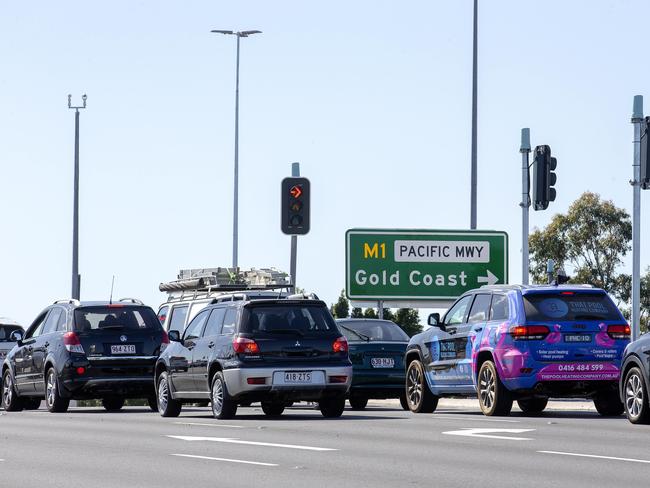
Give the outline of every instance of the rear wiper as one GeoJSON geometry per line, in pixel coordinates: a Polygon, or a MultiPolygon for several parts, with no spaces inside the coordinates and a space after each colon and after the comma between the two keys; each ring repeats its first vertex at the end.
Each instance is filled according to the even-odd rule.
{"type": "Polygon", "coordinates": [[[268,333],[290,334],[294,334],[298,335],[303,338],[304,334],[302,331],[295,329],[272,329],[274,330],[266,331],[268,333]]]}
{"type": "Polygon", "coordinates": [[[367,342],[370,342],[371,338],[368,336],[350,328],[345,326],[341,325],[341,327],[350,332],[356,335],[367,342]]]}
{"type": "Polygon", "coordinates": [[[123,329],[124,327],[124,325],[118,324],[114,324],[112,325],[108,325],[100,327],[98,328],[101,329],[123,329]]]}

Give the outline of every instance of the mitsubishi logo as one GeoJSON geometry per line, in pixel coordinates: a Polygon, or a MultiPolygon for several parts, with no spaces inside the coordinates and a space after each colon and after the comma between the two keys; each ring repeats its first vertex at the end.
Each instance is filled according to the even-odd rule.
{"type": "Polygon", "coordinates": [[[295,346],[296,347],[301,347],[301,343],[298,341],[296,341],[295,346]]]}
{"type": "Polygon", "coordinates": [[[122,342],[126,342],[128,339],[126,335],[121,335],[120,337],[120,341],[122,342]]]}

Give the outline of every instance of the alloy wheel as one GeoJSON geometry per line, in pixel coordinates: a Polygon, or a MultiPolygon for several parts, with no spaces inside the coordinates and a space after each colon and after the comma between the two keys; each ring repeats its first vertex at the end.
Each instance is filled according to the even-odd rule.
{"type": "Polygon", "coordinates": [[[625,397],[627,410],[631,416],[635,418],[639,416],[641,413],[644,403],[643,389],[640,377],[636,374],[632,374],[628,379],[625,392],[625,397]]]}
{"type": "Polygon", "coordinates": [[[51,408],[54,405],[56,392],[56,380],[55,375],[53,370],[50,370],[47,376],[46,387],[46,400],[47,406],[51,408]]]}
{"type": "Polygon", "coordinates": [[[163,412],[167,409],[169,394],[169,390],[166,378],[161,378],[159,383],[158,390],[158,402],[159,410],[163,412]]]}
{"type": "Polygon", "coordinates": [[[5,406],[10,404],[13,398],[13,386],[10,374],[6,374],[3,384],[3,394],[2,399],[5,406]]]}
{"type": "Polygon", "coordinates": [[[422,391],[421,378],[420,370],[416,367],[412,367],[409,372],[407,386],[408,395],[411,405],[419,405],[422,397],[422,391]]]}
{"type": "Polygon", "coordinates": [[[486,367],[482,371],[479,380],[479,394],[480,400],[486,409],[491,409],[494,403],[495,397],[495,380],[491,369],[486,367]]]}
{"type": "Polygon", "coordinates": [[[222,409],[223,409],[224,395],[223,385],[221,379],[217,378],[214,382],[212,390],[212,409],[215,415],[217,416],[221,415],[222,409]]]}

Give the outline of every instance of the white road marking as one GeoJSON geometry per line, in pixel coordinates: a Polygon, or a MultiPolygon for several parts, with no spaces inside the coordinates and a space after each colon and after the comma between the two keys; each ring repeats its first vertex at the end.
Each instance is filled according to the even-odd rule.
{"type": "Polygon", "coordinates": [[[190,458],[228,462],[244,464],[264,466],[275,467],[280,465],[277,464],[267,463],[251,461],[223,458],[212,457],[195,455],[181,454],[171,454],[171,456],[183,457],[190,458]]]}
{"type": "Polygon", "coordinates": [[[433,414],[432,418],[436,419],[461,419],[469,421],[497,422],[506,423],[522,423],[518,420],[502,419],[492,419],[483,417],[476,415],[466,415],[468,416],[441,413],[433,414]]]}
{"type": "Polygon", "coordinates": [[[233,428],[237,429],[244,428],[243,426],[235,425],[231,425],[216,423],[206,423],[186,422],[173,422],[178,425],[195,426],[219,427],[222,428],[233,428]]]}
{"type": "Polygon", "coordinates": [[[443,432],[443,434],[461,436],[497,439],[522,441],[533,440],[532,438],[516,437],[511,436],[495,435],[493,434],[519,434],[536,430],[534,429],[496,429],[474,428],[464,428],[466,429],[443,432]]]}
{"type": "Polygon", "coordinates": [[[607,456],[586,454],[574,453],[554,451],[537,451],[538,453],[551,454],[562,455],[567,456],[582,457],[599,459],[603,459],[621,461],[641,463],[650,464],[650,460],[645,460],[630,458],[626,458],[607,456]]]}
{"type": "Polygon", "coordinates": [[[166,435],[166,437],[188,441],[201,441],[218,442],[236,444],[252,445],[268,447],[273,447],[315,451],[337,451],[338,449],[318,447],[287,444],[270,443],[264,442],[248,441],[232,438],[207,437],[197,436],[186,436],[166,435]]]}

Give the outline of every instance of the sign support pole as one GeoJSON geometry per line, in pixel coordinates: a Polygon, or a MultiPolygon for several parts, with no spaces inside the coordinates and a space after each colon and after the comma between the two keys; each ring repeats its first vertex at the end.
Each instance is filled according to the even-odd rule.
{"type": "Polygon", "coordinates": [[[382,320],[384,319],[384,310],[383,312],[384,307],[384,303],[381,299],[379,302],[378,300],[378,318],[382,320]]]}
{"type": "Polygon", "coordinates": [[[531,152],[530,137],[530,128],[521,128],[521,139],[520,152],[522,156],[522,200],[520,204],[522,211],[522,285],[529,285],[529,209],[531,204],[529,195],[530,189],[529,154],[531,152]]]}
{"type": "Polygon", "coordinates": [[[641,135],[643,119],[643,97],[640,95],[634,96],[632,121],[634,128],[633,153],[633,180],[629,181],[633,188],[633,207],[632,230],[632,296],[631,341],[636,340],[640,334],[640,218],[641,162],[641,135]]]}
{"type": "MultiPolygon", "coordinates": [[[[296,289],[296,279],[297,257],[297,235],[292,235],[291,238],[290,263],[290,274],[291,278],[292,292],[295,293],[296,289]]],[[[300,177],[300,163],[295,161],[292,165],[292,177],[300,177]]]]}

